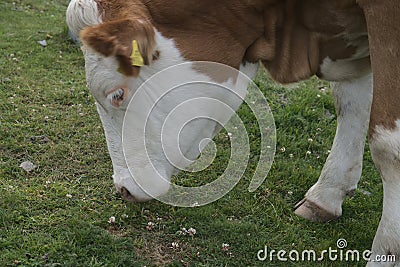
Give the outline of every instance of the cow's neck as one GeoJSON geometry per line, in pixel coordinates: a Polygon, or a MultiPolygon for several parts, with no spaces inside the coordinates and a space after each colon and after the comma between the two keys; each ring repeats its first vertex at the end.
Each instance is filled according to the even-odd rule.
{"type": "Polygon", "coordinates": [[[246,1],[240,0],[201,0],[169,1],[174,4],[166,5],[164,0],[151,0],[153,1],[142,0],[149,10],[154,25],[165,37],[173,39],[185,58],[192,61],[213,61],[226,64],[233,67],[238,68],[243,61],[247,49],[264,31],[262,10],[265,1],[255,0],[246,1]]]}
{"type": "Polygon", "coordinates": [[[306,79],[320,72],[320,67],[326,58],[333,60],[351,58],[355,55],[360,54],[360,43],[365,43],[366,35],[363,13],[354,0],[341,0],[337,1],[325,0],[204,0],[169,0],[166,4],[166,0],[95,0],[98,4],[105,20],[113,20],[126,17],[150,21],[161,34],[168,39],[172,39],[184,58],[191,61],[212,61],[222,63],[238,69],[243,62],[257,62],[261,60],[269,71],[274,79],[284,83],[306,79]]]}
{"type": "Polygon", "coordinates": [[[142,0],[131,0],[127,1],[115,0],[93,0],[98,4],[99,11],[102,16],[103,21],[109,21],[124,18],[134,18],[146,20],[150,20],[150,15],[147,8],[144,4],[142,0]]]}

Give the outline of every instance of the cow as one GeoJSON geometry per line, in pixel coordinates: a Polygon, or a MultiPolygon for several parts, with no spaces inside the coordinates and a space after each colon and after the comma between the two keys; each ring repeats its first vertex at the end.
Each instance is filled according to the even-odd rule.
{"type": "MultiPolygon", "coordinates": [[[[342,213],[342,204],[345,198],[354,194],[361,175],[364,146],[367,132],[373,160],[382,177],[384,190],[383,213],[372,247],[372,257],[379,255],[395,255],[398,263],[400,258],[400,111],[400,73],[399,60],[400,34],[398,28],[400,24],[400,5],[394,0],[201,0],[72,0],[67,10],[67,23],[72,34],[80,37],[84,54],[88,86],[97,101],[97,108],[103,125],[114,170],[114,185],[124,198],[131,201],[145,201],[168,192],[168,183],[158,182],[151,177],[146,178],[152,183],[150,192],[144,191],[132,178],[122,152],[122,126],[127,104],[134,91],[147,79],[160,70],[182,63],[204,61],[220,63],[241,71],[253,78],[260,64],[264,66],[272,78],[281,83],[291,83],[310,78],[314,75],[331,82],[337,114],[337,129],[332,148],[318,180],[295,207],[296,214],[314,222],[326,222],[339,218],[342,213]],[[138,55],[139,62],[135,63],[134,52],[138,55]]],[[[218,130],[215,123],[199,122],[186,134],[182,146],[193,159],[201,152],[192,150],[192,145],[204,138],[212,138],[218,130]]],[[[163,177],[170,179],[176,168],[161,157],[157,161],[163,177]]],[[[219,79],[206,71],[190,66],[182,70],[185,76],[209,76],[210,80],[219,79]]],[[[138,150],[135,175],[147,175],[146,167],[139,163],[144,151],[138,150]]],[[[394,266],[395,263],[380,263],[370,261],[367,266],[394,266]]],[[[240,106],[240,101],[232,100],[230,104],[234,110],[240,106]]],[[[185,101],[179,93],[170,101],[185,101]]],[[[157,146],[153,146],[153,152],[157,155],[157,146]]],[[[219,112],[211,109],[210,115],[219,112]]],[[[148,122],[155,127],[155,120],[148,122]]],[[[207,90],[207,94],[218,94],[207,90]]]]}

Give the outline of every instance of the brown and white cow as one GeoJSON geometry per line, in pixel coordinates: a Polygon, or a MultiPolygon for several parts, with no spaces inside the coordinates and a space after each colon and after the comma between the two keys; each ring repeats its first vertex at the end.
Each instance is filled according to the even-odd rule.
{"type": "MultiPolygon", "coordinates": [[[[263,64],[274,79],[283,83],[297,82],[315,75],[332,82],[338,117],[338,126],[332,149],[317,183],[307,192],[304,200],[297,205],[295,213],[313,221],[328,221],[339,217],[342,213],[342,203],[345,197],[354,193],[361,175],[365,137],[369,129],[370,145],[374,161],[382,175],[384,188],[384,204],[382,218],[373,245],[373,255],[395,255],[400,259],[400,113],[399,105],[400,101],[400,32],[400,4],[394,0],[169,0],[72,0],[67,10],[67,22],[71,32],[82,39],[88,85],[98,104],[98,111],[102,120],[114,169],[114,182],[116,187],[126,198],[142,201],[150,199],[148,192],[144,192],[132,179],[122,152],[122,126],[128,100],[132,93],[147,79],[160,70],[185,62],[206,61],[222,63],[244,72],[251,77],[255,75],[259,61],[263,64]],[[136,41],[145,66],[133,66],[131,56],[134,49],[132,39],[136,41]]],[[[217,126],[211,123],[199,122],[189,131],[182,146],[193,159],[200,153],[190,149],[197,141],[214,136],[217,126]]],[[[157,159],[163,176],[169,179],[174,172],[174,167],[161,157],[157,159]]],[[[150,195],[159,195],[168,191],[168,185],[162,182],[153,184],[154,189],[150,195]]],[[[181,75],[190,76],[205,76],[200,69],[186,68],[181,75]]],[[[147,174],[146,166],[141,166],[140,161],[143,151],[138,150],[137,174],[147,174]]],[[[377,263],[370,262],[369,266],[393,266],[395,263],[377,263]]],[[[176,95],[170,101],[185,101],[184,96],[176,95]]],[[[241,103],[233,99],[230,103],[236,109],[241,103]]],[[[219,110],[210,110],[210,115],[215,115],[219,110]]],[[[218,94],[208,90],[207,94],[218,94]]],[[[149,121],[156,127],[157,122],[149,121]]],[[[196,94],[194,89],[188,94],[196,94]]]]}

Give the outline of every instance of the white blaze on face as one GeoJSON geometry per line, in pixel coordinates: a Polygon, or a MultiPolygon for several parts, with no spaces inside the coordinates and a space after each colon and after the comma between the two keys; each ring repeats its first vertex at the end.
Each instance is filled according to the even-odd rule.
{"type": "MultiPolygon", "coordinates": [[[[157,48],[161,56],[149,66],[142,67],[138,79],[127,78],[117,72],[118,64],[115,59],[102,57],[88,50],[84,50],[88,85],[98,104],[98,110],[104,127],[108,146],[114,169],[114,182],[118,192],[125,188],[138,201],[145,201],[164,194],[169,190],[171,176],[180,169],[184,169],[198,157],[202,149],[214,136],[237,110],[245,96],[248,83],[248,79],[239,79],[235,77],[218,84],[211,78],[214,74],[208,75],[201,72],[192,64],[185,62],[172,40],[166,39],[156,32],[157,48]]],[[[242,70],[252,78],[256,75],[257,65],[248,64],[242,70]]],[[[220,66],[222,70],[228,68],[220,66]]]]}
{"type": "MultiPolygon", "coordinates": [[[[243,78],[235,77],[219,84],[207,75],[196,71],[193,63],[185,63],[164,70],[148,80],[135,94],[128,108],[125,118],[123,136],[123,145],[128,167],[132,173],[135,180],[142,188],[146,192],[153,197],[157,197],[166,193],[169,189],[171,176],[178,170],[186,169],[199,155],[202,149],[227,122],[233,116],[245,97],[247,90],[248,78],[245,83],[243,78]]],[[[228,67],[220,65],[220,71],[227,72],[228,67]]],[[[210,68],[217,63],[201,63],[210,68]]]]}

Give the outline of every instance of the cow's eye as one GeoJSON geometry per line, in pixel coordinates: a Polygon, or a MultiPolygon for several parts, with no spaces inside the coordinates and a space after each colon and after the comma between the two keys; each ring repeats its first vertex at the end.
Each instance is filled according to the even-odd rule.
{"type": "Polygon", "coordinates": [[[116,87],[106,92],[106,96],[113,106],[118,108],[121,107],[122,104],[125,99],[128,92],[127,93],[127,88],[121,87],[116,87]]]}
{"type": "Polygon", "coordinates": [[[121,88],[119,89],[113,93],[112,99],[118,101],[123,101],[124,97],[124,90],[121,88]]]}

